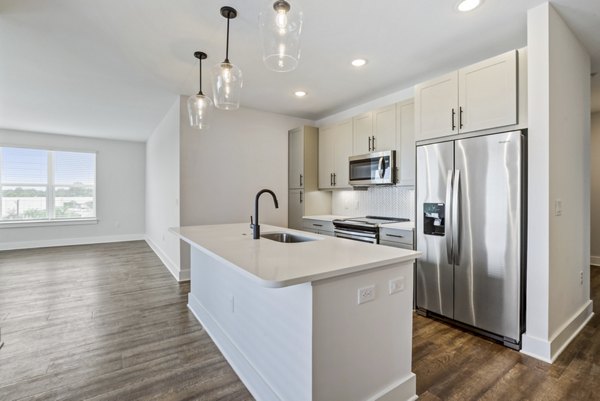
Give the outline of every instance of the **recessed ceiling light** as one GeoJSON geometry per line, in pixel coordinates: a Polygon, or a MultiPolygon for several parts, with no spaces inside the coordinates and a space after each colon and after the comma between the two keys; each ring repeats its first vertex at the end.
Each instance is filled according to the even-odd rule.
{"type": "Polygon", "coordinates": [[[360,67],[364,66],[367,62],[367,60],[363,59],[356,59],[351,62],[351,64],[355,67],[360,67]]]}
{"type": "Polygon", "coordinates": [[[462,12],[468,12],[473,10],[482,4],[482,0],[460,0],[457,5],[457,9],[462,12]]]}
{"type": "Polygon", "coordinates": [[[302,97],[306,96],[307,93],[304,91],[297,91],[293,94],[298,97],[302,97]]]}

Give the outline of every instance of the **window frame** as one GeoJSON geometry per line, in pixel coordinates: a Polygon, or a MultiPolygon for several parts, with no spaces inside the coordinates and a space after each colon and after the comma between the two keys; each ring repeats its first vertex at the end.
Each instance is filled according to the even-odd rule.
{"type": "MultiPolygon", "coordinates": [[[[71,149],[57,147],[8,144],[0,143],[0,149],[5,148],[14,148],[38,150],[44,150],[47,154],[47,183],[15,183],[17,184],[8,183],[4,184],[1,179],[1,170],[0,173],[0,228],[55,225],[66,225],[97,224],[98,220],[97,215],[97,192],[98,185],[97,181],[98,151],[93,150],[71,149]],[[83,185],[87,188],[91,187],[93,191],[93,216],[89,217],[78,217],[70,218],[66,217],[56,218],[55,199],[55,191],[57,187],[64,187],[68,185],[55,184],[55,169],[54,158],[55,152],[62,152],[94,154],[94,185],[83,185]],[[2,186],[21,187],[42,187],[46,188],[46,208],[48,217],[43,219],[2,219],[2,186]]],[[[0,151],[0,171],[2,167],[3,152],[0,151]]]]}

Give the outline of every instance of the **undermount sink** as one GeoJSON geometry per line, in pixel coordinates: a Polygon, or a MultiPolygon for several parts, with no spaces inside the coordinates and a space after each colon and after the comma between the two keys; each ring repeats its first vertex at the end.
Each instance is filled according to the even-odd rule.
{"type": "Polygon", "coordinates": [[[266,234],[262,234],[261,237],[267,239],[283,243],[294,243],[307,242],[316,240],[316,238],[307,237],[289,233],[268,233],[266,234]]]}

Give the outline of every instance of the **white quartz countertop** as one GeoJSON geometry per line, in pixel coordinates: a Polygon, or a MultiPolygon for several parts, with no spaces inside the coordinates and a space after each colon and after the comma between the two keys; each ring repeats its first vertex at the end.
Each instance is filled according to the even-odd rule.
{"type": "Polygon", "coordinates": [[[336,219],[345,219],[350,217],[351,216],[331,215],[313,215],[311,216],[303,216],[303,219],[307,219],[325,221],[331,222],[336,219]]]}
{"type": "Polygon", "coordinates": [[[353,241],[267,225],[261,225],[261,234],[273,232],[287,232],[317,239],[313,241],[296,243],[281,243],[268,239],[252,240],[252,231],[247,223],[233,224],[180,227],[170,229],[186,242],[226,264],[257,283],[267,287],[282,287],[334,277],[350,273],[372,269],[392,264],[410,261],[420,256],[420,252],[353,241]]]}
{"type": "Polygon", "coordinates": [[[410,221],[408,222],[401,222],[395,223],[385,224],[380,227],[384,228],[394,229],[409,230],[414,230],[415,226],[414,221],[410,221]]]}

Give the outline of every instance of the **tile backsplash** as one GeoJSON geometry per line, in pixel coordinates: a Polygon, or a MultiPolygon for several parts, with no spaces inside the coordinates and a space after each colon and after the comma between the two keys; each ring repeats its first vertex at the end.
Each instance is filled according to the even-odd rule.
{"type": "Polygon", "coordinates": [[[336,215],[357,216],[373,215],[377,216],[409,218],[414,221],[414,189],[412,188],[394,186],[388,187],[370,187],[366,190],[333,191],[332,200],[332,213],[336,215]]]}

